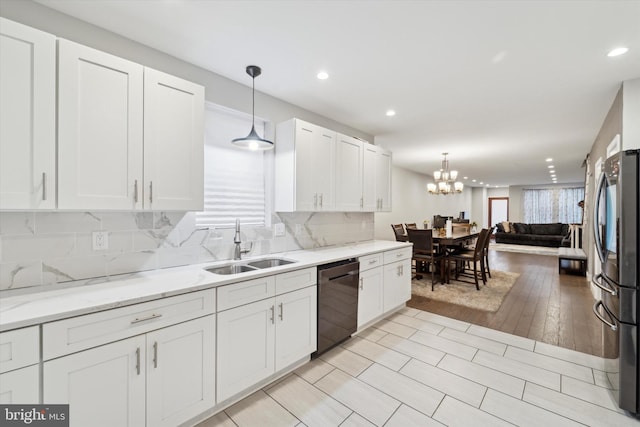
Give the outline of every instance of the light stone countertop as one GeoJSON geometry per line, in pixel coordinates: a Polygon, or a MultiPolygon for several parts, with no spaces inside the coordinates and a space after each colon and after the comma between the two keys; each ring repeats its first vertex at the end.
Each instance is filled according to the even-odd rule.
{"type": "Polygon", "coordinates": [[[210,288],[319,265],[345,259],[411,246],[411,243],[380,240],[373,240],[365,242],[271,254],[245,259],[239,262],[246,262],[256,259],[277,257],[297,261],[292,264],[231,275],[219,275],[207,272],[203,268],[230,263],[229,260],[212,263],[200,264],[135,273],[122,280],[113,280],[102,283],[0,298],[0,332],[114,308],[210,288]]]}

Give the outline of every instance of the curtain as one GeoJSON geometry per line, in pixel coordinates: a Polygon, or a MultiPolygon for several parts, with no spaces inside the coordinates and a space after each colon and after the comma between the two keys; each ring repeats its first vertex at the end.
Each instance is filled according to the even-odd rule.
{"type": "Polygon", "coordinates": [[[523,206],[524,210],[523,221],[526,223],[582,223],[582,208],[577,204],[584,199],[584,187],[575,187],[572,188],[523,189],[523,206]]]}

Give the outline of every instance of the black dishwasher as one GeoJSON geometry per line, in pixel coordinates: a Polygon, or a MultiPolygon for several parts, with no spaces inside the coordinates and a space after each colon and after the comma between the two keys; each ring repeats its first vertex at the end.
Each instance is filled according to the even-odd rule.
{"type": "Polygon", "coordinates": [[[314,358],[349,338],[357,329],[358,288],[359,282],[359,262],[354,258],[317,266],[318,299],[317,322],[317,351],[311,355],[314,358]]]}

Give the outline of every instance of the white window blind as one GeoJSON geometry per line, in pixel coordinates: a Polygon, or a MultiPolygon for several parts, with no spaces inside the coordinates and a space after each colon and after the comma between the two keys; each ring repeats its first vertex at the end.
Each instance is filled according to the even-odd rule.
{"type": "MultiPolygon", "coordinates": [[[[234,226],[237,217],[243,225],[264,225],[266,213],[265,208],[265,164],[263,151],[251,151],[238,148],[231,144],[232,139],[246,136],[251,128],[252,116],[207,102],[205,112],[205,156],[204,211],[196,213],[196,226],[201,227],[225,228],[234,226]]],[[[264,135],[264,121],[256,119],[255,128],[260,135],[264,135]]]]}
{"type": "Polygon", "coordinates": [[[577,187],[575,188],[561,188],[527,189],[523,189],[523,204],[524,212],[523,219],[525,223],[553,223],[557,222],[566,223],[582,223],[582,209],[577,204],[584,199],[584,187],[577,187]]]}

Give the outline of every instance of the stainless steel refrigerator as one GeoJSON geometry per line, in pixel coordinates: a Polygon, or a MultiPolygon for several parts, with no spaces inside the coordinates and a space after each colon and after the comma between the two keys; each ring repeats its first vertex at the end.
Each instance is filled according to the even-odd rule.
{"type": "Polygon", "coordinates": [[[611,376],[619,406],[623,409],[635,414],[640,413],[640,369],[639,365],[640,341],[640,323],[639,254],[640,229],[638,222],[640,176],[639,171],[640,150],[627,150],[615,154],[606,160],[596,188],[594,223],[595,244],[601,266],[601,273],[593,278],[594,284],[600,288],[602,297],[594,306],[594,313],[603,322],[605,330],[605,355],[611,355],[619,374],[611,376]]]}

